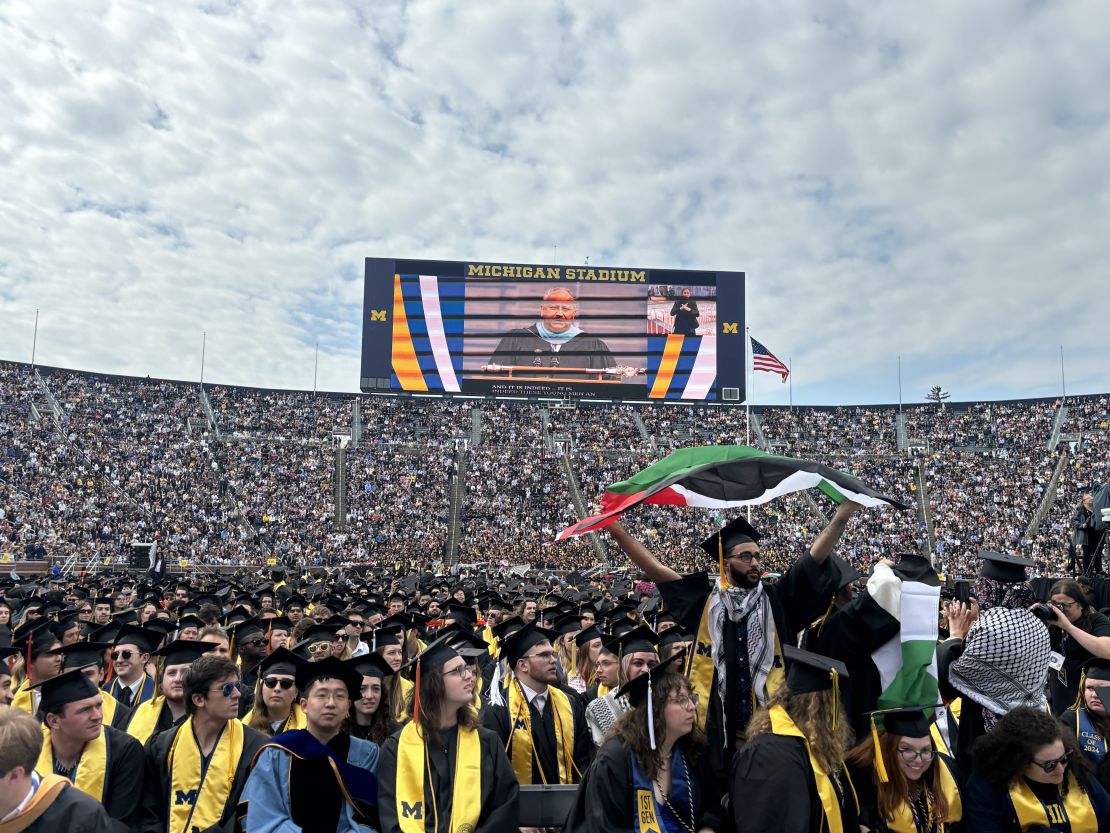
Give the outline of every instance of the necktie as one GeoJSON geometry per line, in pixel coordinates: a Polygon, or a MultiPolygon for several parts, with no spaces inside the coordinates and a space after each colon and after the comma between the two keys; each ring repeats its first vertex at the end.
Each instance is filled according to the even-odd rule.
{"type": "Polygon", "coordinates": [[[533,699],[532,704],[537,712],[541,715],[543,714],[547,699],[545,695],[538,695],[533,699]]]}
{"type": "Polygon", "coordinates": [[[130,707],[132,698],[132,689],[128,686],[121,686],[118,698],[119,702],[125,707],[130,707]]]}

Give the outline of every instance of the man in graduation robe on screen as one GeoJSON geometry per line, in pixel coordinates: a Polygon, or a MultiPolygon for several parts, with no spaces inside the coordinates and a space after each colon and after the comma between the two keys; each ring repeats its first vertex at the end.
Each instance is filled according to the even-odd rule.
{"type": "MultiPolygon", "coordinates": [[[[540,367],[605,369],[615,367],[617,363],[608,345],[601,339],[584,333],[575,321],[578,314],[578,303],[571,291],[565,288],[555,288],[546,292],[541,303],[539,320],[526,328],[514,329],[500,339],[490,360],[491,365],[540,367]]],[[[584,375],[566,374],[569,380],[580,378],[596,378],[595,374],[584,375]]]]}

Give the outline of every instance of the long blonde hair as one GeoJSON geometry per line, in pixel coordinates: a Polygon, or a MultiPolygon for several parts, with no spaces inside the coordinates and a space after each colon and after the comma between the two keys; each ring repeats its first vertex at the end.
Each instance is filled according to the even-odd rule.
{"type": "Polygon", "coordinates": [[[772,734],[770,714],[770,709],[777,705],[782,706],[798,728],[807,738],[813,754],[826,773],[832,774],[843,768],[843,756],[852,743],[853,733],[842,707],[838,704],[834,707],[832,692],[820,692],[795,694],[784,684],[753,717],[748,727],[746,736],[749,741],[759,735],[772,734]],[[834,716],[838,721],[838,728],[833,730],[834,716]]]}

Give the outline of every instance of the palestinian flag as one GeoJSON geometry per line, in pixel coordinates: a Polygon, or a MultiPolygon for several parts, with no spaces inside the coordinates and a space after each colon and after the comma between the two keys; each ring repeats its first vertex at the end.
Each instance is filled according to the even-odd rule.
{"type": "Polygon", "coordinates": [[[816,462],[769,454],[749,446],[703,446],[678,450],[627,479],[609,486],[602,497],[601,513],[574,524],[559,533],[558,540],[602,529],[617,519],[623,512],[640,503],[675,505],[719,509],[761,504],[790,493],[815,487],[837,503],[849,500],[868,507],[890,506],[906,510],[907,505],[879,494],[851,475],[816,462]]]}

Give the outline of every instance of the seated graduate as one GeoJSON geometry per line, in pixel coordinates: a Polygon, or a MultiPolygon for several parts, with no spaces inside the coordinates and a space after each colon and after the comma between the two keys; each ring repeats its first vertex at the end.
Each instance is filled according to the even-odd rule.
{"type": "Polygon", "coordinates": [[[159,693],[152,699],[138,706],[131,714],[125,730],[143,745],[154,735],[171,728],[186,717],[184,686],[184,677],[191,663],[206,653],[214,650],[216,646],[209,642],[179,639],[153,652],[152,657],[162,659],[161,671],[157,673],[159,693]]]}
{"type": "Polygon", "coordinates": [[[376,782],[373,775],[380,752],[376,743],[352,737],[342,730],[352,702],[359,694],[362,676],[338,658],[330,657],[314,663],[303,662],[296,667],[296,685],[301,694],[300,705],[306,718],[306,728],[285,731],[266,743],[257,754],[242,796],[246,809],[246,829],[252,833],[285,833],[294,829],[308,833],[352,833],[372,829],[375,820],[376,782]]]}
{"type": "Polygon", "coordinates": [[[115,640],[111,655],[115,676],[104,688],[124,706],[133,710],[155,697],[155,680],[145,672],[151,654],[161,640],[162,633],[134,625],[124,625],[115,640]]]}
{"type": "MultiPolygon", "coordinates": [[[[63,657],[63,671],[80,668],[90,680],[99,688],[106,665],[104,661],[105,654],[112,646],[107,643],[80,641],[61,646],[59,650],[63,657]]],[[[124,730],[133,713],[105,691],[101,691],[103,722],[112,728],[124,730]]]]}
{"type": "Polygon", "coordinates": [[[39,690],[31,688],[32,683],[57,675],[62,669],[61,643],[51,628],[51,621],[44,617],[25,622],[16,628],[12,633],[13,646],[19,649],[12,671],[13,683],[17,683],[10,707],[20,709],[34,716],[38,715],[39,690]]]}
{"type": "Polygon", "coordinates": [[[240,695],[239,669],[231,660],[209,652],[191,664],[185,674],[184,689],[187,718],[180,724],[151,738],[145,749],[146,761],[142,804],[140,808],[138,830],[147,833],[205,831],[212,826],[229,827],[236,822],[236,808],[254,756],[266,740],[264,735],[244,725],[237,719],[240,695]]]}
{"type": "Polygon", "coordinates": [[[956,833],[963,830],[963,802],[953,759],[936,750],[931,734],[931,714],[936,706],[884,710],[871,713],[872,732],[845,756],[860,804],[860,830],[872,833],[956,833]],[[876,723],[881,719],[883,725],[881,731],[876,723]]]}
{"type": "Polygon", "coordinates": [[[296,670],[305,662],[290,650],[283,648],[277,648],[259,664],[259,672],[252,709],[242,718],[245,724],[269,736],[280,734],[287,731],[307,728],[306,717],[297,699],[296,670]]]}
{"type": "Polygon", "coordinates": [[[1110,830],[1110,796],[1090,773],[1090,763],[1080,752],[1075,737],[1059,722],[1046,712],[1028,707],[1019,707],[999,719],[992,730],[978,740],[973,750],[974,770],[965,788],[967,829],[976,833],[1024,833],[1028,831],[1059,831],[1063,833],[1092,833],[1110,830]]]}
{"type": "Polygon", "coordinates": [[[371,741],[380,745],[391,735],[401,727],[400,723],[393,719],[389,698],[388,680],[394,673],[392,666],[377,652],[371,653],[348,660],[348,665],[362,676],[360,696],[352,702],[349,727],[351,736],[371,741]]]}
{"type": "Polygon", "coordinates": [[[1110,729],[1110,660],[1095,659],[1088,662],[1084,672],[1080,698],[1074,707],[1065,711],[1061,718],[1062,722],[1072,729],[1077,738],[1081,752],[1091,763],[1100,783],[1110,791],[1110,758],[1107,754],[1110,729]]]}
{"type": "Polygon", "coordinates": [[[574,637],[575,651],[574,670],[568,678],[568,685],[580,693],[584,703],[588,703],[597,697],[597,685],[596,674],[597,662],[602,646],[601,632],[595,623],[591,623],[578,632],[574,637]]]}
{"type": "Polygon", "coordinates": [[[477,682],[467,661],[447,645],[445,637],[430,644],[413,661],[416,682],[412,700],[413,720],[384,743],[378,767],[378,806],[381,833],[451,833],[465,828],[474,833],[507,832],[517,829],[519,814],[519,787],[498,735],[482,727],[472,704],[477,682]]]}
{"type": "Polygon", "coordinates": [[[73,786],[67,778],[49,772],[41,775],[34,770],[43,745],[42,729],[33,717],[19,709],[1,708],[0,713],[0,830],[9,833],[125,833],[127,827],[110,817],[103,805],[73,786]]]}
{"type": "Polygon", "coordinates": [[[839,696],[839,682],[847,673],[842,663],[786,645],[782,646],[788,665],[785,684],[778,689],[765,707],[756,712],[748,729],[749,741],[736,753],[729,797],[737,833],[749,833],[778,830],[794,833],[859,833],[857,799],[843,759],[851,733],[839,696]]]}
{"type": "Polygon", "coordinates": [[[105,805],[110,816],[131,827],[137,812],[141,796],[143,773],[143,749],[139,742],[124,732],[104,725],[101,692],[81,669],[74,669],[32,685],[41,692],[40,713],[44,726],[42,748],[36,768],[40,775],[54,774],[66,777],[80,790],[105,805]]]}
{"type": "Polygon", "coordinates": [[[659,658],[656,648],[657,634],[645,625],[640,625],[617,636],[604,640],[598,666],[598,679],[607,685],[615,670],[616,679],[612,690],[592,700],[586,708],[586,719],[594,744],[600,746],[607,731],[630,706],[626,697],[621,697],[616,689],[659,665],[659,658]]]}
{"type": "Polygon", "coordinates": [[[580,787],[563,833],[648,833],[688,833],[724,829],[718,795],[705,795],[706,786],[717,781],[705,773],[705,736],[696,725],[697,699],[688,680],[678,672],[683,655],[678,654],[634,679],[621,688],[620,695],[627,698],[631,706],[612,727],[580,787]]]}
{"type": "Polygon", "coordinates": [[[557,688],[558,674],[555,649],[552,643],[555,633],[531,622],[502,641],[501,653],[508,661],[511,674],[506,695],[497,703],[491,702],[482,712],[483,725],[496,733],[509,757],[518,782],[522,784],[576,784],[591,761],[593,749],[580,699],[557,688]]]}

